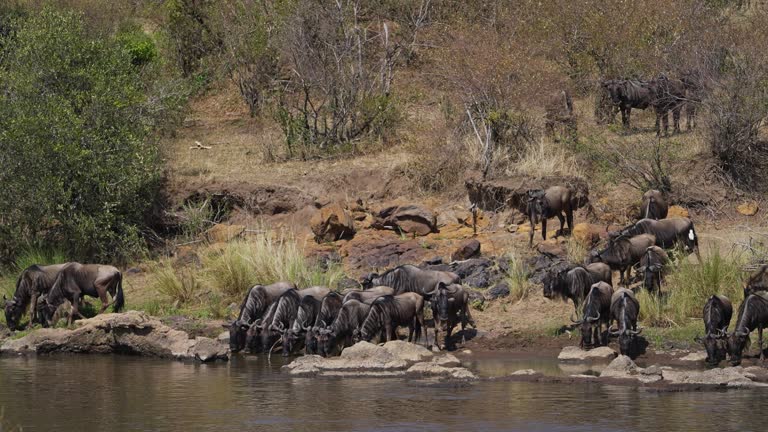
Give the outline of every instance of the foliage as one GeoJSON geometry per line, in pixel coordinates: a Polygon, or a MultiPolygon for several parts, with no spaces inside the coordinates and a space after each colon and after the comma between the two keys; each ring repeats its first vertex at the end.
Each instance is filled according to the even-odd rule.
{"type": "Polygon", "coordinates": [[[183,237],[190,240],[198,237],[206,231],[213,222],[214,216],[214,212],[209,199],[205,199],[202,203],[188,202],[183,205],[180,219],[180,226],[183,237]]]}
{"type": "Polygon", "coordinates": [[[14,271],[20,272],[32,265],[47,265],[64,263],[68,261],[66,256],[61,250],[55,249],[46,249],[27,247],[17,255],[14,261],[14,271]]]}
{"type": "Polygon", "coordinates": [[[12,43],[4,48],[0,69],[0,172],[0,248],[12,252],[4,258],[12,258],[21,244],[33,242],[42,246],[59,246],[71,256],[91,260],[120,260],[144,250],[141,234],[146,212],[154,201],[159,183],[159,160],[152,133],[170,111],[169,95],[159,90],[164,88],[153,81],[151,71],[142,72],[132,64],[133,57],[114,39],[89,37],[80,15],[47,7],[16,23],[18,28],[12,43]]]}
{"type": "Polygon", "coordinates": [[[509,270],[505,279],[510,289],[509,299],[513,301],[517,301],[523,299],[528,293],[532,287],[528,280],[528,276],[525,265],[522,258],[514,252],[510,252],[506,255],[509,265],[509,270]]]}
{"type": "Polygon", "coordinates": [[[116,40],[130,53],[132,65],[141,66],[156,60],[158,53],[158,49],[152,37],[144,32],[136,26],[132,26],[122,31],[117,35],[116,40]]]}
{"type": "Polygon", "coordinates": [[[198,279],[198,275],[194,272],[189,270],[182,270],[178,272],[171,266],[169,262],[159,263],[153,274],[152,286],[154,290],[172,302],[177,307],[181,305],[187,304],[199,299],[203,288],[198,279]]]}
{"type": "Polygon", "coordinates": [[[217,33],[212,23],[213,10],[217,2],[213,0],[166,0],[165,5],[167,17],[167,33],[174,57],[184,77],[190,77],[197,73],[204,77],[210,68],[207,62],[220,52],[221,46],[221,35],[217,33]]]}

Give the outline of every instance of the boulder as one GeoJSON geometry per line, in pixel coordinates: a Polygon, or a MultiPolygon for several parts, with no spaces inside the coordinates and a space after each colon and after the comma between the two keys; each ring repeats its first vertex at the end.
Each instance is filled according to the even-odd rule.
{"type": "Polygon", "coordinates": [[[699,352],[694,352],[680,358],[679,360],[683,361],[698,362],[703,362],[707,359],[707,355],[706,351],[697,351],[699,352]]]}
{"type": "Polygon", "coordinates": [[[578,223],[573,227],[572,237],[578,242],[584,246],[590,248],[597,244],[600,240],[600,234],[604,229],[600,226],[587,223],[578,223]]]}
{"type": "Polygon", "coordinates": [[[667,217],[670,218],[688,218],[689,216],[689,211],[685,208],[678,205],[673,205],[669,207],[667,217]]]}
{"type": "Polygon", "coordinates": [[[558,356],[558,360],[563,361],[609,361],[616,358],[617,353],[609,347],[599,347],[589,350],[583,350],[576,346],[566,346],[558,356]]]}
{"type": "Polygon", "coordinates": [[[551,237],[546,240],[542,241],[538,243],[537,248],[538,252],[544,255],[554,256],[559,257],[563,257],[566,255],[566,251],[562,243],[557,239],[551,237]]]}
{"type": "Polygon", "coordinates": [[[407,370],[407,374],[410,375],[422,377],[428,377],[447,378],[459,380],[475,380],[479,379],[476,375],[467,369],[459,367],[444,367],[431,362],[424,362],[420,363],[416,363],[407,370]]]}
{"type": "Polygon", "coordinates": [[[316,243],[331,242],[343,239],[351,238],[355,235],[354,219],[350,216],[349,212],[337,203],[333,203],[320,209],[311,219],[310,224],[316,243]]]}
{"type": "Polygon", "coordinates": [[[399,340],[386,342],[383,347],[386,350],[396,358],[403,361],[412,363],[421,362],[433,357],[433,353],[423,346],[399,340]]]}
{"type": "Polygon", "coordinates": [[[451,354],[445,354],[445,355],[433,357],[431,362],[439,366],[448,367],[461,367],[461,362],[458,358],[451,354]]]}
{"type": "Polygon", "coordinates": [[[191,340],[186,332],[173,329],[142,312],[130,311],[125,313],[102,314],[90,319],[76,321],[74,329],[42,329],[34,331],[18,339],[6,340],[0,347],[0,352],[16,354],[39,354],[65,352],[74,353],[125,353],[155,357],[188,360],[210,361],[219,359],[224,360],[228,359],[228,345],[210,338],[200,337],[191,340]]]}
{"type": "Polygon", "coordinates": [[[532,369],[522,369],[524,370],[519,370],[515,371],[510,374],[512,376],[529,376],[538,374],[539,372],[536,371],[532,369]]]}
{"type": "Polygon", "coordinates": [[[750,374],[740,367],[727,367],[725,368],[715,368],[703,371],[681,370],[662,370],[663,379],[673,384],[715,385],[733,387],[745,387],[768,386],[767,384],[755,382],[753,381],[754,375],[750,374]]]}
{"type": "Polygon", "coordinates": [[[476,257],[480,255],[481,249],[481,245],[479,241],[475,239],[470,239],[463,242],[458,248],[451,256],[451,261],[461,261],[476,257]]]}
{"type": "Polygon", "coordinates": [[[753,216],[758,213],[759,208],[757,202],[753,201],[749,201],[741,204],[737,206],[737,211],[741,214],[747,216],[753,216]]]}
{"type": "Polygon", "coordinates": [[[222,332],[216,337],[216,341],[217,341],[223,344],[229,344],[230,340],[230,335],[228,330],[226,330],[222,332]]]}
{"type": "Polygon", "coordinates": [[[379,212],[373,225],[373,228],[378,228],[393,229],[403,233],[424,236],[434,232],[438,232],[436,215],[432,211],[422,206],[416,205],[406,205],[402,206],[395,206],[386,208],[379,212]]]}
{"type": "Polygon", "coordinates": [[[205,231],[205,236],[208,241],[212,243],[228,242],[241,236],[245,231],[246,227],[241,225],[217,224],[205,231]]]}
{"type": "Polygon", "coordinates": [[[510,295],[510,288],[507,282],[500,282],[492,288],[488,290],[485,294],[485,298],[489,300],[494,300],[500,298],[506,297],[510,295]]]}
{"type": "Polygon", "coordinates": [[[620,355],[607,366],[600,374],[600,378],[629,379],[637,380],[643,383],[653,383],[662,379],[662,369],[657,366],[652,366],[646,369],[638,367],[628,356],[620,355]]]}

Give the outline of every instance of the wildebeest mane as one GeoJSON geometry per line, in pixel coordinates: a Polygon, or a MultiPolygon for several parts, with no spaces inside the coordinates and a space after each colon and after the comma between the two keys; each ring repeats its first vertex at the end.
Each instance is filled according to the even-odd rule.
{"type": "Polygon", "coordinates": [[[350,300],[342,305],[336,318],[330,326],[331,332],[338,336],[341,336],[351,334],[353,330],[361,326],[370,310],[370,306],[356,300],[350,300]]]}
{"type": "Polygon", "coordinates": [[[277,301],[277,307],[275,311],[274,317],[269,325],[271,329],[276,329],[278,324],[284,330],[289,328],[292,323],[295,319],[299,309],[300,299],[297,290],[291,289],[282,294],[277,301]]]}
{"type": "Polygon", "coordinates": [[[267,296],[261,285],[257,285],[250,288],[248,294],[241,305],[240,312],[237,319],[245,324],[251,324],[256,319],[258,315],[262,313],[267,306],[267,296]]]}
{"type": "Polygon", "coordinates": [[[717,335],[717,331],[720,330],[724,331],[727,329],[728,323],[724,315],[723,305],[720,299],[717,295],[712,295],[704,307],[703,314],[705,318],[705,330],[707,335],[717,335]],[[725,320],[725,324],[724,328],[713,328],[711,327],[724,322],[725,320]]]}
{"type": "Polygon", "coordinates": [[[764,323],[768,321],[768,299],[758,294],[750,294],[742,303],[739,308],[737,323],[734,329],[735,333],[748,333],[755,329],[760,323],[764,323]]]}
{"type": "Polygon", "coordinates": [[[325,296],[322,300],[319,311],[316,317],[314,325],[316,327],[326,327],[330,326],[338,315],[342,306],[342,298],[338,293],[332,292],[325,296]]]}

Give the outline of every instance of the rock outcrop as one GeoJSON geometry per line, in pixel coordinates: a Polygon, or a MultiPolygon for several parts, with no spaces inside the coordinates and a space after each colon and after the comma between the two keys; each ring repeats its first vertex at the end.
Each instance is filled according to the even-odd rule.
{"type": "Polygon", "coordinates": [[[574,346],[566,346],[558,356],[558,360],[563,361],[579,362],[598,361],[610,361],[617,357],[617,353],[609,347],[599,347],[589,350],[582,350],[581,348],[574,346]]]}
{"type": "Polygon", "coordinates": [[[419,205],[403,205],[388,207],[382,210],[376,215],[376,220],[372,227],[376,228],[393,229],[403,233],[424,236],[434,232],[438,232],[437,223],[437,217],[433,211],[419,205]]]}
{"type": "Polygon", "coordinates": [[[360,342],[349,348],[345,349],[339,358],[324,358],[314,355],[299,357],[291,363],[282,367],[290,374],[296,376],[357,377],[402,377],[406,376],[461,380],[474,380],[478,378],[470,371],[461,367],[458,359],[450,354],[437,357],[425,347],[401,341],[392,341],[380,346],[365,342],[360,342]]]}
{"type": "Polygon", "coordinates": [[[451,261],[461,261],[480,256],[481,249],[481,245],[479,241],[475,239],[470,239],[461,243],[455,252],[451,256],[451,261]]]}
{"type": "Polygon", "coordinates": [[[717,368],[701,371],[662,370],[662,375],[664,380],[672,384],[683,384],[712,385],[732,387],[763,387],[768,386],[768,384],[753,381],[757,377],[740,367],[728,367],[724,368],[717,368]]]}
{"type": "Polygon", "coordinates": [[[318,243],[332,242],[342,239],[352,238],[355,233],[354,221],[347,210],[337,203],[333,203],[322,208],[311,218],[310,225],[315,241],[318,243]]]}
{"type": "Polygon", "coordinates": [[[185,360],[196,360],[204,362],[229,359],[228,346],[220,341],[204,337],[190,339],[187,333],[169,327],[142,312],[131,311],[124,313],[102,314],[90,319],[77,321],[75,329],[42,329],[34,331],[18,339],[7,339],[0,347],[0,354],[39,354],[63,352],[76,353],[116,353],[185,360]]]}
{"type": "Polygon", "coordinates": [[[628,356],[620,355],[607,366],[600,374],[600,378],[629,379],[639,380],[642,383],[653,383],[661,380],[663,371],[658,366],[652,366],[644,369],[637,366],[628,356]]]}

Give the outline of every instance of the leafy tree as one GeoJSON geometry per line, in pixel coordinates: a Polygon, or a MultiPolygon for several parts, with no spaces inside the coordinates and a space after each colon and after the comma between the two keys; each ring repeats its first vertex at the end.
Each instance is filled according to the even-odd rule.
{"type": "Polygon", "coordinates": [[[157,121],[168,111],[163,96],[150,93],[155,86],[149,80],[150,73],[134,64],[137,57],[116,40],[91,38],[86,32],[80,15],[47,7],[23,20],[15,21],[15,38],[4,47],[0,60],[0,215],[0,253],[9,260],[22,244],[63,247],[74,258],[119,261],[144,249],[140,234],[145,215],[155,199],[160,177],[159,157],[153,135],[157,121]]]}

